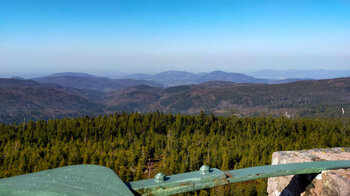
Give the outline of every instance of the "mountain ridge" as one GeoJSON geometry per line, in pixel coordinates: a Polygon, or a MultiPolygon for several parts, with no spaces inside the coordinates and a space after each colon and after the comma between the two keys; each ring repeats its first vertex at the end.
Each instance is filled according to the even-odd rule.
{"type": "MultiPolygon", "coordinates": [[[[331,116],[338,115],[341,107],[349,109],[350,97],[350,78],[340,78],[331,80],[301,81],[283,84],[224,84],[220,82],[216,84],[212,82],[196,85],[187,85],[156,90],[160,98],[152,102],[147,102],[148,106],[137,104],[131,105],[138,102],[133,95],[137,95],[137,99],[143,95],[145,99],[152,93],[149,89],[140,90],[133,88],[128,88],[128,102],[122,104],[130,104],[129,111],[139,111],[143,112],[152,111],[156,108],[164,112],[179,113],[198,113],[203,110],[218,113],[227,114],[234,111],[240,115],[272,114],[277,115],[282,115],[288,111],[297,116],[308,116],[318,115],[322,110],[325,115],[328,109],[331,116]]],[[[105,103],[110,106],[117,107],[123,105],[117,102],[110,101],[105,103]]],[[[114,94],[115,98],[109,100],[117,100],[124,95],[126,91],[122,91],[118,94],[114,94]]]]}
{"type": "Polygon", "coordinates": [[[163,86],[156,82],[143,80],[125,79],[112,79],[103,77],[99,77],[90,75],[83,75],[79,74],[79,76],[64,75],[62,74],[54,74],[50,76],[38,78],[33,78],[34,81],[41,83],[52,83],[60,85],[66,87],[81,89],[85,89],[101,91],[103,92],[116,90],[120,90],[127,87],[139,85],[144,84],[152,86],[163,86]]]}
{"type": "Polygon", "coordinates": [[[93,114],[98,114],[120,112],[148,112],[157,111],[174,113],[195,114],[205,111],[223,115],[251,116],[260,115],[284,115],[287,111],[290,116],[302,116],[311,117],[318,116],[341,117],[341,108],[345,109],[345,115],[349,115],[347,111],[350,111],[350,77],[322,80],[310,80],[281,84],[256,84],[236,83],[224,81],[213,81],[191,85],[184,85],[169,87],[159,87],[144,85],[131,86],[115,91],[104,92],[88,89],[80,89],[52,84],[44,84],[30,80],[0,79],[0,122],[18,122],[24,117],[34,120],[93,114]]]}
{"type": "Polygon", "coordinates": [[[125,76],[124,78],[151,80],[162,84],[165,86],[173,86],[184,85],[199,84],[204,82],[215,81],[228,81],[238,83],[269,83],[270,81],[264,79],[260,79],[240,73],[226,72],[217,70],[209,73],[201,73],[197,74],[183,71],[167,71],[155,74],[137,74],[125,76]]]}

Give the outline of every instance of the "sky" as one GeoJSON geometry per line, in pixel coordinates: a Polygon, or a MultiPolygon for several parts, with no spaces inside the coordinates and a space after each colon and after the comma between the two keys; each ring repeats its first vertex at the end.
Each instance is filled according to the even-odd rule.
{"type": "Polygon", "coordinates": [[[137,0],[4,0],[0,0],[0,77],[16,75],[41,74],[60,72],[112,73],[155,73],[168,70],[180,70],[194,72],[206,72],[217,70],[236,72],[246,72],[263,69],[312,69],[343,70],[350,69],[350,0],[293,0],[288,1],[246,0],[137,0]]]}

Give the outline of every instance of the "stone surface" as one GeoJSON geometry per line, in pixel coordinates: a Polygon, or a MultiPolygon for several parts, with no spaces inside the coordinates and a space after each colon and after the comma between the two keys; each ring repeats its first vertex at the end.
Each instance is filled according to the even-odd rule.
{"type": "MultiPolygon", "coordinates": [[[[290,196],[294,195],[313,196],[334,196],[338,195],[341,196],[350,196],[350,169],[340,169],[338,170],[332,170],[324,171],[319,174],[310,174],[269,178],[267,191],[270,196],[286,195],[290,196]]],[[[306,162],[323,161],[350,160],[350,148],[329,148],[325,149],[315,149],[299,151],[282,151],[273,153],[272,158],[272,165],[280,164],[306,162]]]]}

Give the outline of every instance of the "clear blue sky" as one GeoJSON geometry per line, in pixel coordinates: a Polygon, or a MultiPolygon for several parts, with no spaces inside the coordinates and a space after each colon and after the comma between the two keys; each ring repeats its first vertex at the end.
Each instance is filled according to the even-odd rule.
{"type": "Polygon", "coordinates": [[[251,0],[158,0],[125,0],[121,1],[111,0],[0,0],[0,76],[30,73],[47,73],[67,71],[74,71],[94,73],[135,72],[144,72],[149,73],[170,70],[181,70],[195,72],[205,72],[214,70],[235,71],[248,71],[264,69],[350,69],[350,0],[344,0],[281,0],[277,1],[251,0]]]}

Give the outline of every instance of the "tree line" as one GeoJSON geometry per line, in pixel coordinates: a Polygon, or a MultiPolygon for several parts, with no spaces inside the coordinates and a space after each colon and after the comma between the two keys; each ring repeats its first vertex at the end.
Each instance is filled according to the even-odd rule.
{"type": "MultiPolygon", "coordinates": [[[[277,151],[335,147],[341,146],[350,147],[350,128],[349,119],[339,118],[295,118],[289,119],[282,117],[252,117],[238,118],[234,116],[225,117],[202,113],[198,115],[177,115],[155,112],[146,114],[134,113],[116,113],[112,115],[96,116],[89,116],[74,118],[67,118],[44,121],[29,122],[20,124],[0,124],[0,178],[35,172],[48,169],[77,164],[94,164],[109,167],[125,182],[150,178],[160,171],[168,175],[198,170],[205,163],[211,167],[227,170],[271,164],[271,156],[273,152],[277,151]]],[[[240,183],[189,193],[196,195],[214,194],[235,195],[266,195],[266,178],[253,181],[240,183]]]]}

